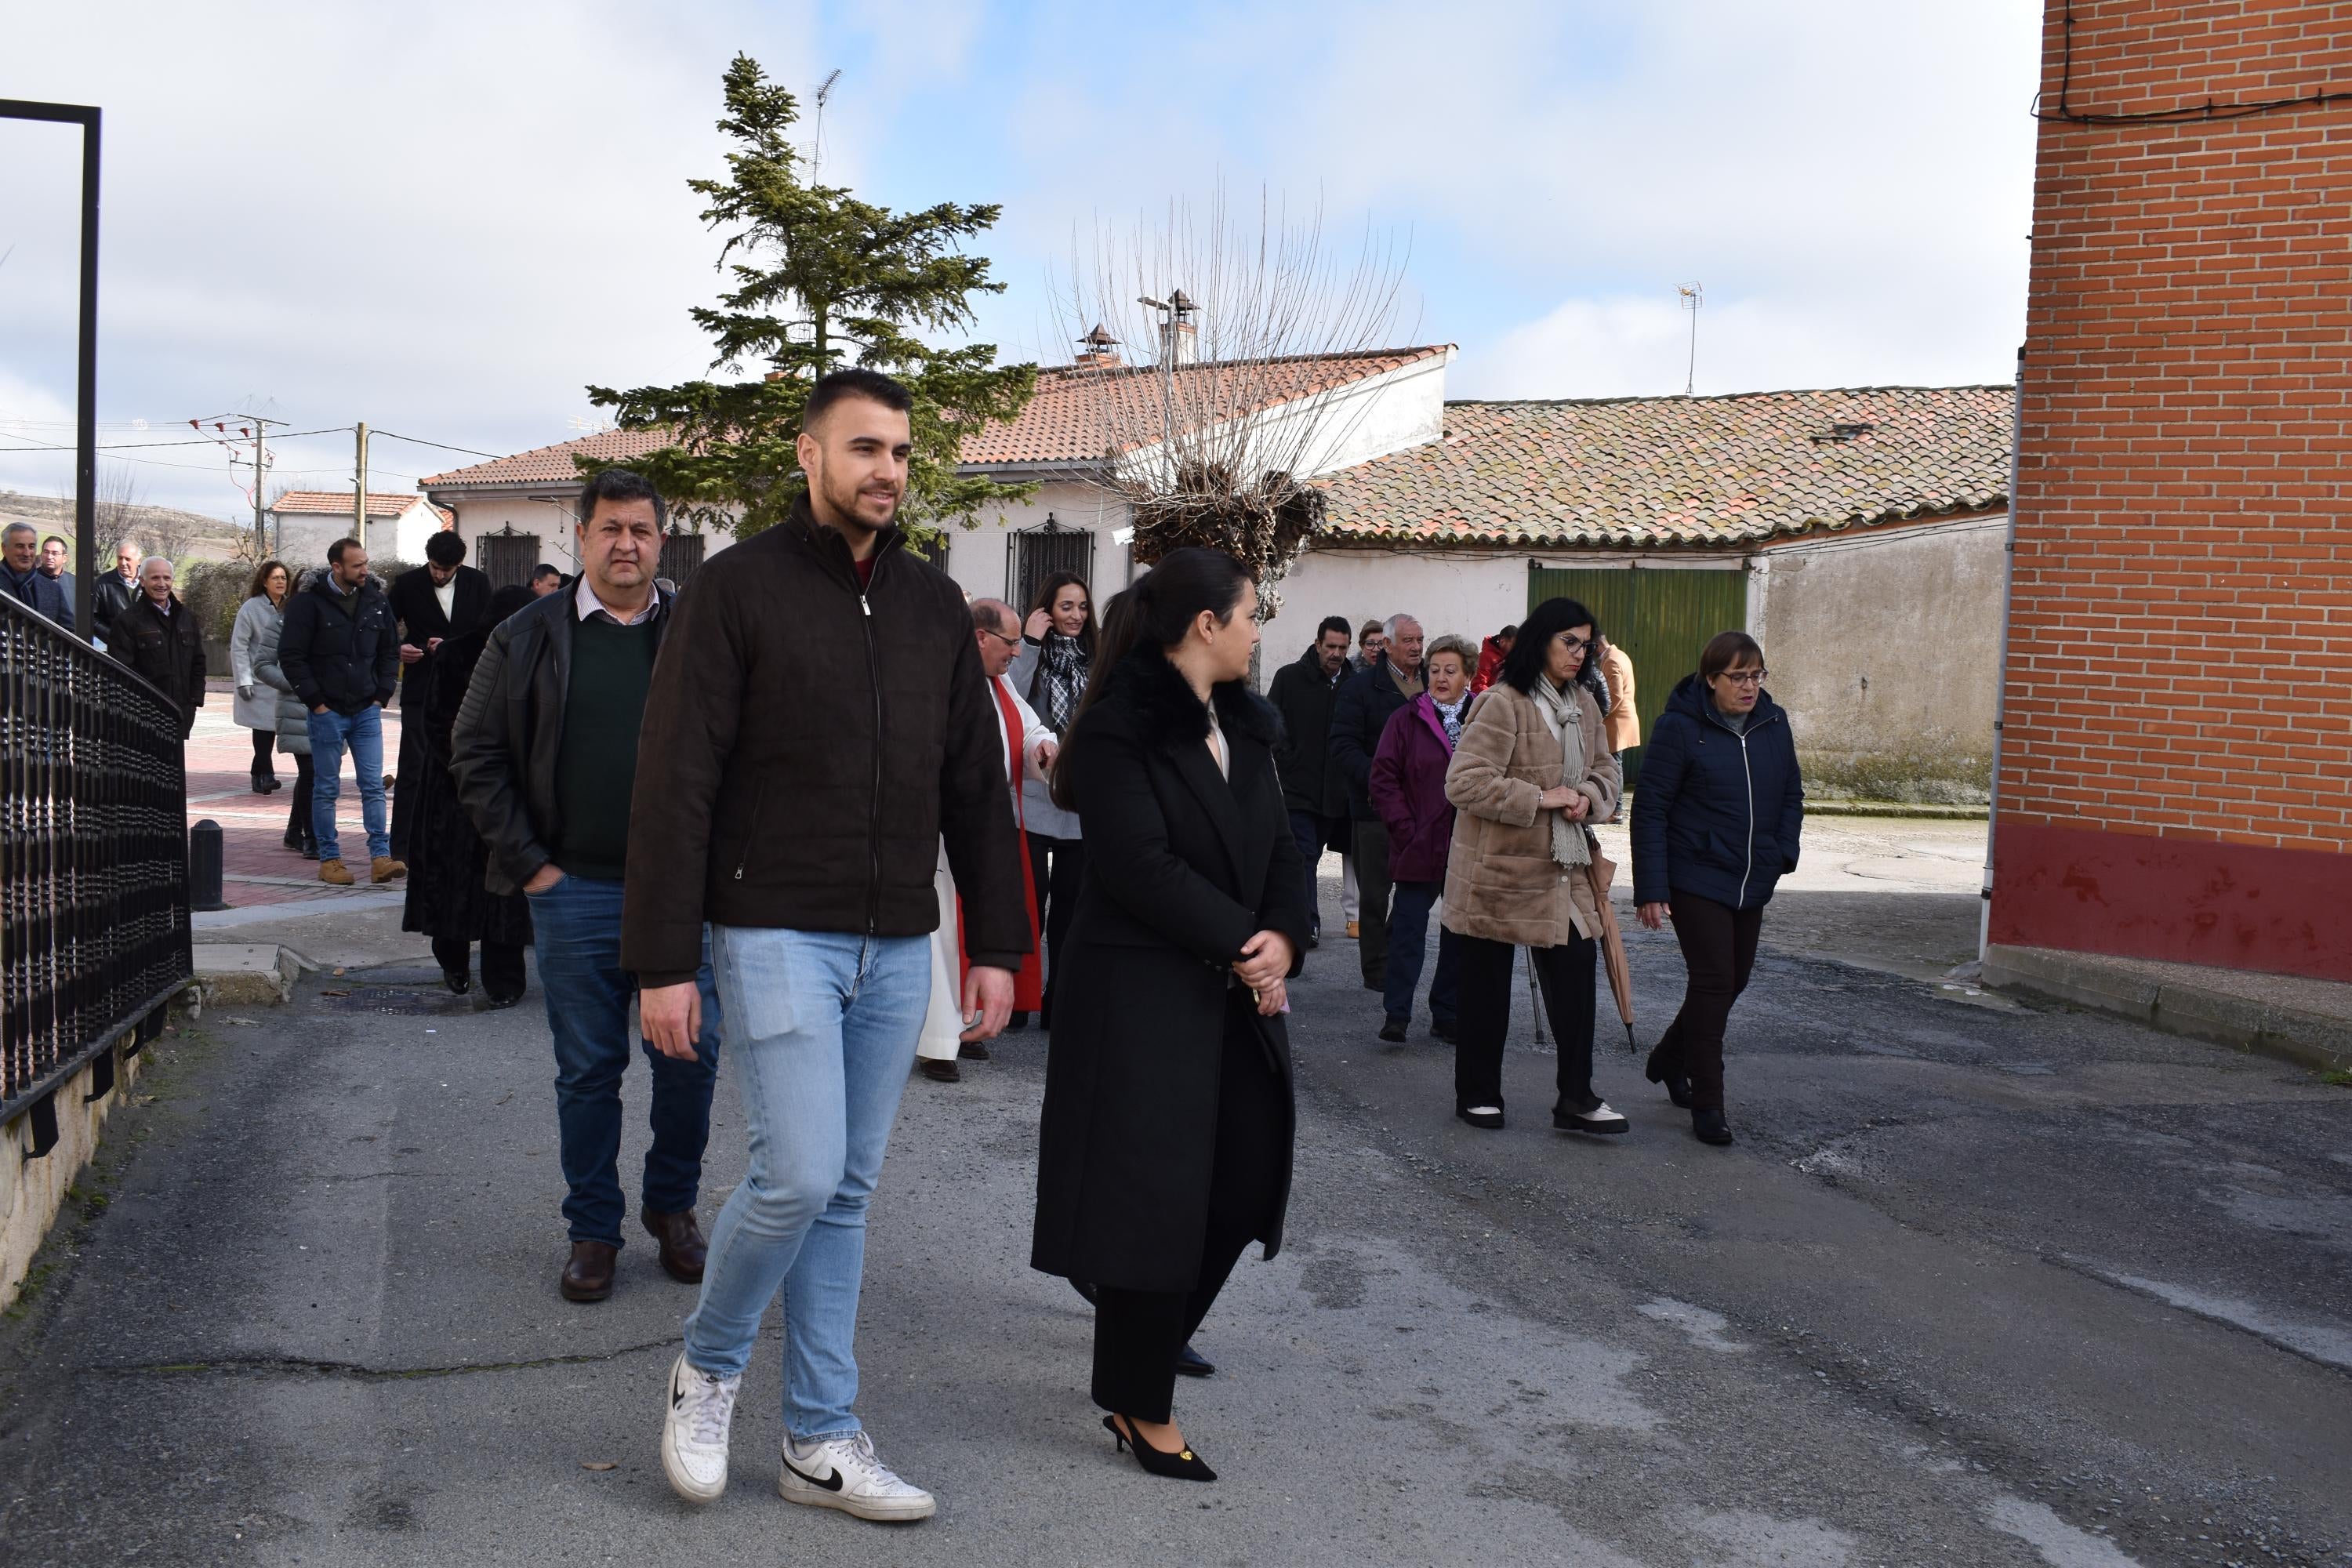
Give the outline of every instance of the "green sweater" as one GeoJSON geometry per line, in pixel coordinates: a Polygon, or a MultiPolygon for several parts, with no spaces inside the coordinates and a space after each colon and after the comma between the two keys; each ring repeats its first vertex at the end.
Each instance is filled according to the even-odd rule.
{"type": "Polygon", "coordinates": [[[622,880],[625,869],[632,789],[636,764],[639,731],[656,651],[652,620],[626,628],[600,616],[592,616],[574,626],[572,661],[555,774],[559,837],[551,847],[554,862],[567,874],[594,879],[622,880]]]}

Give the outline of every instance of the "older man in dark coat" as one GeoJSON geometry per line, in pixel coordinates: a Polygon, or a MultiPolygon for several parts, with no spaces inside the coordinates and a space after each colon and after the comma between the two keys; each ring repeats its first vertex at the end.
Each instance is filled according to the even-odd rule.
{"type": "Polygon", "coordinates": [[[158,687],[179,714],[181,739],[192,732],[195,712],[205,701],[205,663],[202,636],[194,613],[173,593],[173,569],[170,561],[156,555],[141,563],[141,596],[116,616],[108,652],[158,687]]]}

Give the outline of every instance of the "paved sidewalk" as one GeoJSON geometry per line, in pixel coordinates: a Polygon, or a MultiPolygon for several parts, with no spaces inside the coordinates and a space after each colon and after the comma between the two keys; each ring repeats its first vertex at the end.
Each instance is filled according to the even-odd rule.
{"type": "MultiPolygon", "coordinates": [[[[217,679],[207,683],[207,700],[185,748],[189,825],[207,818],[220,824],[224,838],[224,898],[233,910],[317,900],[362,906],[370,889],[361,802],[349,760],[344,763],[337,815],[338,831],[344,840],[345,863],[358,879],[353,888],[339,889],[318,881],[316,864],[284,847],[295,769],[293,757],[277,754],[272,761],[284,787],[268,795],[255,795],[250,786],[251,731],[236,725],[230,715],[230,684],[217,679]]],[[[383,713],[384,771],[396,772],[401,719],[396,707],[383,713]]]]}

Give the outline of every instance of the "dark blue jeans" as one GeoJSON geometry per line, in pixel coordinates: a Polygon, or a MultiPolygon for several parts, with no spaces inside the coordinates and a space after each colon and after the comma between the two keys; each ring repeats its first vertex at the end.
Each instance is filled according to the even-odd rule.
{"type": "MultiPolygon", "coordinates": [[[[623,1112],[620,1087],[632,1051],[627,1021],[636,985],[619,962],[624,883],[565,876],[545,892],[530,895],[535,951],[554,1046],[562,1168],[569,1191],[562,1207],[572,1240],[622,1244],[623,1196],[617,1173],[623,1112]]],[[[643,1045],[652,1076],[649,1147],[641,1192],[641,1208],[662,1213],[688,1212],[696,1206],[718,1062],[720,1020],[706,933],[700,973],[701,1024],[696,1061],[680,1061],[643,1045]]]]}
{"type": "Polygon", "coordinates": [[[1288,812],[1288,818],[1305,868],[1307,899],[1312,929],[1319,937],[1320,913],[1318,867],[1334,837],[1332,819],[1317,814],[1294,809],[1288,812]]]}
{"type": "MultiPolygon", "coordinates": [[[[1432,909],[1442,894],[1443,882],[1396,882],[1390,921],[1390,947],[1385,976],[1384,1005],[1387,1017],[1411,1021],[1416,988],[1423,967],[1427,927],[1432,909]]],[[[1459,961],[1456,934],[1441,927],[1436,965],[1429,997],[1433,1021],[1451,1025],[1456,1017],[1456,983],[1459,961]]]]}

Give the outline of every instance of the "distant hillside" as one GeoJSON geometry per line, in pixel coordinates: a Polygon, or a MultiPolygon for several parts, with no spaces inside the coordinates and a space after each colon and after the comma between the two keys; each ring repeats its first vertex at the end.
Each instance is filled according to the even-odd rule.
{"type": "MultiPolygon", "coordinates": [[[[144,553],[161,553],[178,561],[230,560],[250,545],[250,523],[163,507],[100,501],[96,551],[105,565],[118,536],[134,537],[144,553]]],[[[42,531],[73,539],[74,504],[70,499],[0,490],[0,527],[14,521],[27,521],[42,531]]]]}

